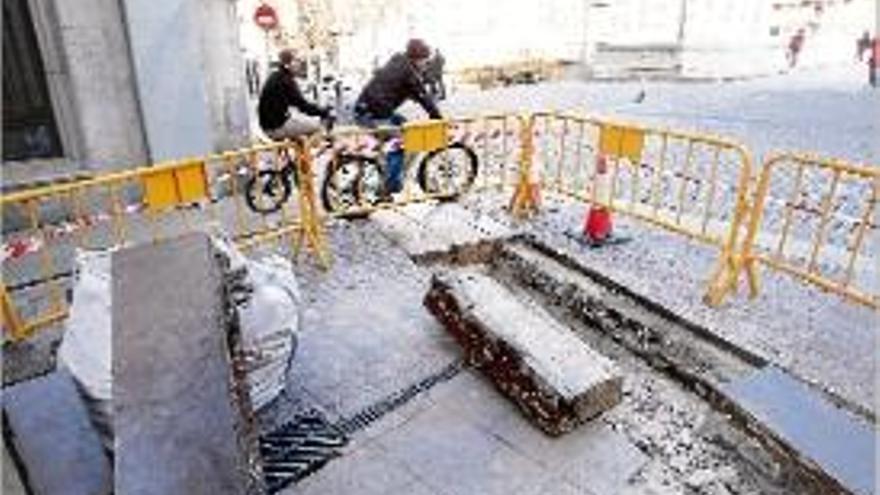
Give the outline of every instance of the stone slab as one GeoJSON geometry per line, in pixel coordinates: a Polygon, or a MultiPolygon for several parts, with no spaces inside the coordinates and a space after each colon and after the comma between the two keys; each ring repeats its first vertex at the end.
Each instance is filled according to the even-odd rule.
{"type": "Polygon", "coordinates": [[[377,224],[382,232],[403,248],[412,257],[429,257],[449,252],[455,249],[506,238],[512,235],[512,231],[489,217],[466,209],[460,205],[451,203],[437,205],[433,203],[418,203],[395,209],[378,211],[371,215],[371,220],[377,224]]]}
{"type": "Polygon", "coordinates": [[[468,361],[485,371],[500,390],[513,400],[542,430],[553,435],[561,434],[615,406],[621,399],[622,376],[616,365],[609,359],[588,346],[540,306],[517,298],[513,293],[487,275],[474,268],[439,273],[433,277],[431,288],[425,299],[425,304],[464,348],[468,361]]]}
{"type": "Polygon", "coordinates": [[[204,234],[194,235],[120,251],[113,257],[113,344],[114,406],[116,430],[116,492],[137,495],[179,493],[217,495],[259,493],[262,488],[253,416],[241,369],[234,364],[238,342],[234,319],[228,310],[222,262],[204,234]]]}

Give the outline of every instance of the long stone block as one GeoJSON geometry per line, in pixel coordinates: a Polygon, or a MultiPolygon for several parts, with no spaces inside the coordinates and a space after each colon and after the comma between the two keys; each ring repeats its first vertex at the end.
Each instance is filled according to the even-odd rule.
{"type": "Polygon", "coordinates": [[[236,319],[227,293],[224,262],[204,235],[199,234],[121,251],[113,259],[113,354],[116,469],[116,493],[142,495],[182,493],[219,495],[261,493],[263,489],[256,428],[241,366],[237,358],[240,345],[236,319]]]}
{"type": "Polygon", "coordinates": [[[622,376],[616,365],[609,359],[592,349],[540,306],[523,300],[484,273],[472,268],[435,274],[424,303],[464,349],[467,361],[485,372],[502,392],[514,401],[534,423],[549,435],[559,435],[615,406],[621,399],[622,376]]]}

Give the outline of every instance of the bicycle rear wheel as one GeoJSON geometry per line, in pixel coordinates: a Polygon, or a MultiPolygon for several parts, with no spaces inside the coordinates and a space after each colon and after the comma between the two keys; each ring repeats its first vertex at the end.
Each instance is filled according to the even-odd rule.
{"type": "Polygon", "coordinates": [[[452,143],[448,147],[432,151],[423,157],[418,170],[418,183],[423,192],[430,194],[443,194],[453,198],[469,190],[476,178],[478,170],[478,159],[475,152],[469,147],[463,143],[452,143]]]}

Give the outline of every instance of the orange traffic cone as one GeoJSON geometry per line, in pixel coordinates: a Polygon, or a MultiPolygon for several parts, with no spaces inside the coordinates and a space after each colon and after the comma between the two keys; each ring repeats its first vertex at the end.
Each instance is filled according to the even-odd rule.
{"type": "Polygon", "coordinates": [[[590,205],[585,216],[583,227],[583,236],[588,243],[593,246],[599,246],[606,243],[611,236],[613,227],[611,211],[605,205],[610,203],[609,193],[610,189],[606,156],[599,154],[596,161],[596,177],[594,183],[595,190],[594,195],[595,200],[590,205]]]}

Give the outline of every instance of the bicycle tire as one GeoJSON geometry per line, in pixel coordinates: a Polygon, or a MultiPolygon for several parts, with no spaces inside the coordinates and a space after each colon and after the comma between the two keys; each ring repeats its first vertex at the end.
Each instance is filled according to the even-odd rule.
{"type": "Polygon", "coordinates": [[[245,187],[245,197],[246,203],[252,211],[266,215],[276,212],[281,209],[282,205],[288,200],[291,193],[291,184],[283,172],[274,170],[260,170],[256,174],[252,174],[247,180],[245,187]],[[280,186],[280,195],[274,195],[264,206],[263,202],[257,200],[265,197],[267,188],[277,191],[280,186]]]}
{"type": "Polygon", "coordinates": [[[358,207],[367,204],[374,204],[384,197],[384,169],[375,158],[361,155],[341,155],[336,159],[323,180],[321,191],[321,201],[325,211],[332,214],[339,214],[344,217],[364,216],[357,214],[345,214],[345,210],[358,207]],[[339,189],[334,184],[335,179],[338,185],[339,178],[333,179],[340,173],[346,173],[350,175],[354,172],[354,177],[348,179],[342,191],[349,199],[345,205],[341,205],[337,198],[336,189],[339,189]],[[373,187],[371,193],[374,197],[364,197],[366,189],[364,180],[369,169],[380,178],[379,183],[373,187]],[[350,165],[354,165],[354,170],[346,168],[350,165]]]}
{"type": "Polygon", "coordinates": [[[422,191],[428,194],[434,194],[442,192],[429,183],[430,175],[429,170],[432,165],[446,153],[452,150],[459,150],[463,152],[466,159],[465,170],[466,176],[461,188],[450,193],[448,198],[453,199],[468,191],[475,181],[479,165],[477,156],[473,149],[461,142],[455,142],[444,148],[438,149],[430,152],[423,157],[420,163],[417,176],[418,184],[422,191]]]}

